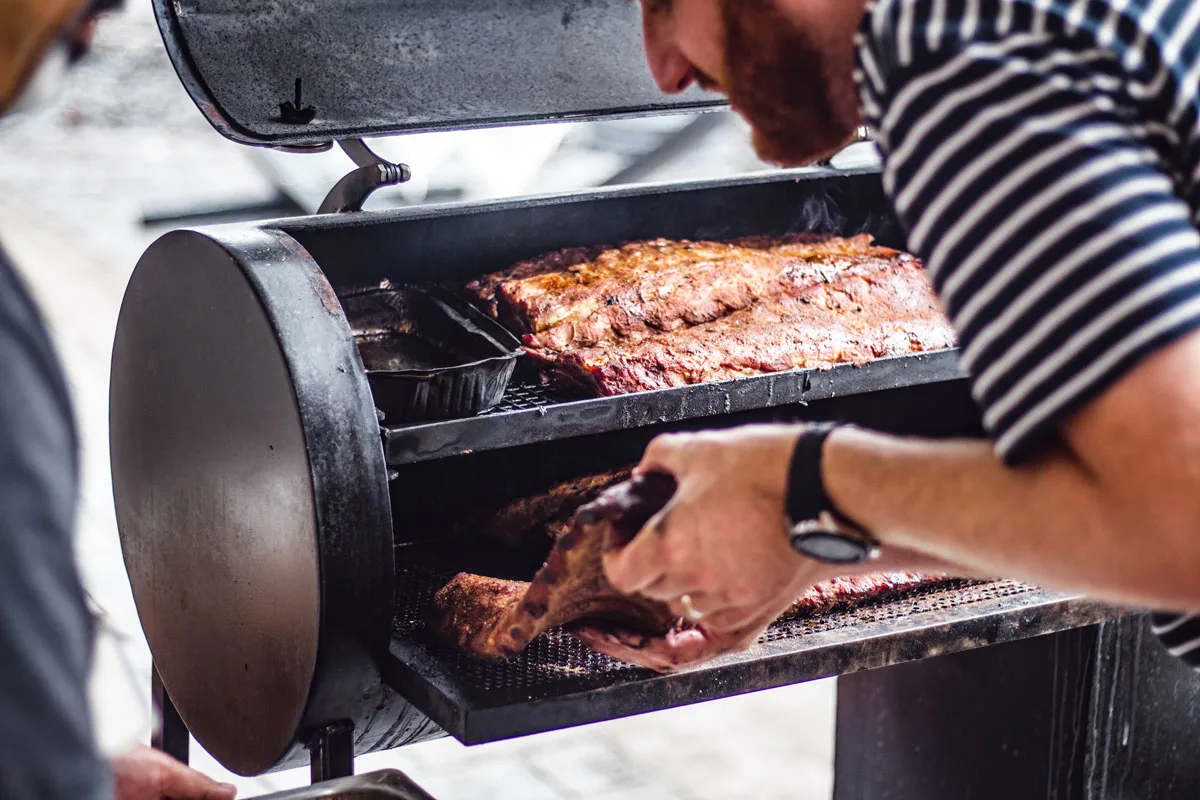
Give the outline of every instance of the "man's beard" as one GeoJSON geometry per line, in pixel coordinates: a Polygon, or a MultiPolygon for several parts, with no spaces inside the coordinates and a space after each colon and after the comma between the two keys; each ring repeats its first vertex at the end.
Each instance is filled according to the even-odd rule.
{"type": "Polygon", "coordinates": [[[860,121],[852,72],[852,46],[849,42],[823,46],[789,20],[775,6],[773,0],[721,0],[725,32],[726,80],[721,88],[728,94],[732,106],[753,128],[755,149],[763,160],[787,166],[802,165],[834,153],[850,141],[860,121]]]}

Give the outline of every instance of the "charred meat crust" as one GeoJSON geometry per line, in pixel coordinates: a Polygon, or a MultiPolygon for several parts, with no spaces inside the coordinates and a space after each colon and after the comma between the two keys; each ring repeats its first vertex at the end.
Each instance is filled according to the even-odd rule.
{"type": "Polygon", "coordinates": [[[863,364],[878,358],[944,349],[954,345],[954,335],[918,266],[913,262],[863,259],[843,268],[829,280],[797,291],[795,295],[757,304],[710,322],[630,342],[557,351],[529,347],[528,352],[542,364],[549,379],[561,387],[592,395],[605,396],[724,380],[801,368],[827,368],[840,364],[863,364]]]}
{"type": "Polygon", "coordinates": [[[480,535],[521,552],[537,552],[544,559],[555,540],[569,528],[571,518],[582,505],[591,501],[608,488],[630,478],[632,466],[597,474],[587,475],[559,483],[540,493],[520,498],[504,504],[468,512],[457,519],[452,531],[456,538],[468,540],[480,535]]]}
{"type": "Polygon", "coordinates": [[[780,620],[799,619],[825,615],[848,609],[865,602],[886,602],[922,588],[945,582],[945,577],[902,572],[840,577],[814,585],[803,593],[779,618],[780,620]]]}
{"type": "Polygon", "coordinates": [[[778,238],[761,237],[728,243],[657,240],[607,248],[578,248],[552,254],[486,277],[465,287],[467,295],[522,337],[527,353],[542,366],[544,379],[568,391],[593,396],[608,396],[804,368],[821,368],[953,347],[955,338],[917,260],[896,250],[874,246],[867,235],[845,238],[807,235],[778,238]]]}
{"type": "Polygon", "coordinates": [[[434,632],[480,660],[501,661],[523,650],[533,638],[551,628],[582,619],[603,620],[650,635],[664,635],[676,621],[665,604],[620,594],[607,582],[602,565],[602,554],[625,544],[670,497],[656,481],[642,478],[616,484],[576,514],[567,529],[557,536],[545,563],[528,584],[461,572],[435,595],[430,620],[434,632]]]}
{"type": "Polygon", "coordinates": [[[717,319],[729,313],[786,293],[790,284],[803,283],[827,269],[837,259],[852,256],[893,257],[897,251],[872,246],[870,236],[842,238],[810,234],[781,237],[754,237],[728,242],[657,239],[604,248],[573,248],[548,254],[467,284],[467,296],[535,348],[587,347],[614,340],[636,338],[717,319]]]}
{"type": "MultiPolygon", "coordinates": [[[[526,516],[514,531],[523,531],[542,540],[555,538],[547,560],[528,583],[462,572],[454,576],[434,597],[429,619],[433,633],[476,658],[488,661],[503,661],[524,650],[533,639],[551,628],[584,623],[630,633],[649,643],[689,627],[663,603],[638,596],[621,595],[607,582],[602,565],[603,554],[626,545],[650,518],[667,503],[674,490],[674,480],[664,476],[643,476],[614,483],[616,472],[560,484],[544,494],[559,497],[581,486],[589,493],[606,481],[609,487],[584,506],[566,523],[549,523],[558,533],[538,529],[526,516]]],[[[890,574],[841,578],[811,587],[782,615],[781,619],[822,615],[867,601],[890,599],[939,579],[907,573],[890,574]]],[[[556,509],[558,502],[518,501],[512,506],[527,509],[556,509]]],[[[498,521],[520,517],[515,509],[495,516],[498,521]]],[[[648,657],[645,666],[668,669],[648,657]]],[[[714,657],[721,642],[714,641],[714,657]]]]}

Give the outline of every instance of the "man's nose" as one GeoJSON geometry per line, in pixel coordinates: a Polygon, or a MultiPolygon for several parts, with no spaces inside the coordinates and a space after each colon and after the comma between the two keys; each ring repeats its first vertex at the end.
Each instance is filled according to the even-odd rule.
{"type": "Polygon", "coordinates": [[[672,94],[684,91],[694,82],[695,75],[693,65],[673,42],[673,38],[670,34],[670,21],[661,15],[643,9],[643,31],[646,54],[650,70],[657,85],[665,93],[672,94]]]}

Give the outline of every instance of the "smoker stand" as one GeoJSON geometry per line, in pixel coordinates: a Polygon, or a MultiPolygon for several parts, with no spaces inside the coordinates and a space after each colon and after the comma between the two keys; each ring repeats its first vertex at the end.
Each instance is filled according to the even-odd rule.
{"type": "Polygon", "coordinates": [[[1104,622],[1051,635],[845,676],[839,680],[834,800],[912,800],[928,798],[1098,800],[1137,798],[1172,800],[1196,797],[1200,786],[1200,763],[1190,746],[1200,732],[1200,682],[1183,663],[1169,655],[1149,631],[1145,615],[1116,616],[1104,622]]]}

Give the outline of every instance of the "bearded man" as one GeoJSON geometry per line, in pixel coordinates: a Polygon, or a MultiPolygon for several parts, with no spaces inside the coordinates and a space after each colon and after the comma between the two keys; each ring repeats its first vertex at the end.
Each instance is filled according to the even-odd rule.
{"type": "MultiPolygon", "coordinates": [[[[96,750],[86,688],[94,629],[75,565],[72,541],[78,486],[78,445],[66,383],[36,307],[0,249],[0,796],[6,800],[98,800],[115,796],[119,800],[233,800],[235,789],[216,782],[144,745],[106,764],[96,750]]],[[[49,96],[68,66],[86,51],[95,14],[119,4],[119,0],[0,0],[0,112],[33,105],[49,96]]]]}
{"type": "MultiPolygon", "coordinates": [[[[883,158],[883,185],[912,250],[922,259],[960,338],[962,358],[990,440],[924,441],[840,426],[796,424],[662,437],[650,444],[640,469],[674,473],[680,487],[673,501],[627,549],[609,557],[605,567],[615,587],[663,600],[704,625],[727,649],[747,646],[808,585],[837,575],[896,569],[1010,577],[1132,605],[1185,612],[1155,615],[1156,630],[1174,654],[1200,666],[1200,547],[1200,3],[1178,0],[644,0],[643,19],[648,64],[663,91],[678,92],[695,82],[723,92],[750,123],[758,152],[779,164],[799,165],[837,150],[860,124],[871,126],[883,158]]],[[[665,654],[680,665],[712,657],[712,648],[665,654]]],[[[621,657],[620,642],[595,643],[621,657]]]]}

